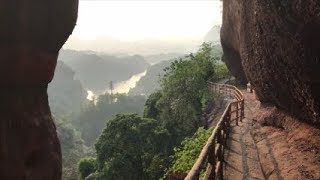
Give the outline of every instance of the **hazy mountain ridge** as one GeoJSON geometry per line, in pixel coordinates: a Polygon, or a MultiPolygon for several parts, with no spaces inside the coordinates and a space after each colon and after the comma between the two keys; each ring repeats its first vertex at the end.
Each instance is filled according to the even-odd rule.
{"type": "Polygon", "coordinates": [[[86,102],[87,93],[79,80],[74,79],[75,73],[71,68],[67,66],[64,62],[58,61],[55,72],[54,80],[49,84],[48,89],[48,96],[51,109],[53,114],[60,117],[68,115],[72,113],[78,113],[86,102]]]}
{"type": "Polygon", "coordinates": [[[204,40],[204,42],[211,42],[216,43],[216,42],[220,43],[220,32],[221,26],[217,25],[216,25],[212,27],[209,32],[205,35],[204,40]]]}
{"type": "Polygon", "coordinates": [[[174,61],[172,60],[166,60],[168,61],[163,61],[157,64],[150,66],[147,70],[147,72],[145,76],[140,79],[141,80],[137,82],[136,87],[130,90],[129,95],[142,95],[140,94],[147,95],[147,96],[151,94],[160,88],[160,77],[165,74],[164,69],[164,68],[168,67],[174,61]]]}
{"type": "Polygon", "coordinates": [[[165,54],[169,52],[178,53],[182,54],[196,51],[199,47],[202,42],[201,40],[188,39],[172,41],[164,40],[146,40],[126,41],[122,41],[118,39],[107,37],[100,37],[97,39],[92,40],[80,39],[76,37],[71,36],[67,42],[64,47],[67,49],[75,49],[85,51],[89,49],[98,52],[108,52],[108,54],[140,54],[146,56],[156,54],[161,54],[161,53],[165,54]]]}
{"type": "Polygon", "coordinates": [[[75,72],[75,77],[81,81],[86,89],[87,89],[99,92],[105,91],[108,88],[110,81],[118,82],[123,81],[129,79],[133,75],[145,71],[149,65],[143,57],[138,55],[118,57],[112,55],[104,54],[100,54],[96,52],[90,51],[83,51],[65,50],[61,50],[60,53],[59,60],[64,62],[72,68],[75,72]]]}
{"type": "Polygon", "coordinates": [[[146,61],[148,61],[151,65],[159,63],[163,61],[168,61],[168,60],[184,56],[184,54],[180,53],[160,53],[162,54],[149,55],[145,56],[146,61]]]}

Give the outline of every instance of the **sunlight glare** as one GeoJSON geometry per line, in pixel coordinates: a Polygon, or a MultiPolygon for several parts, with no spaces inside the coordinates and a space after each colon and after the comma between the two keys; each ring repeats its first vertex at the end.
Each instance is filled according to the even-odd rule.
{"type": "Polygon", "coordinates": [[[79,10],[79,19],[73,36],[85,40],[93,40],[100,37],[106,37],[119,39],[124,41],[128,41],[158,39],[169,39],[171,40],[189,38],[198,38],[202,37],[215,25],[221,25],[221,1],[183,1],[179,1],[80,1],[79,10]]]}

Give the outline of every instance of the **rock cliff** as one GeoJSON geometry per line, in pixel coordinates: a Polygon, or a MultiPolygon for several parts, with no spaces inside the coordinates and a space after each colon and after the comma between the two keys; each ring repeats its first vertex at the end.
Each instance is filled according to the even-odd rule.
{"type": "Polygon", "coordinates": [[[61,155],[59,142],[57,138],[55,124],[54,126],[48,104],[47,87],[48,83],[52,80],[59,50],[65,42],[73,30],[77,17],[77,12],[78,0],[34,0],[24,1],[0,0],[0,7],[0,90],[1,94],[0,115],[1,119],[0,123],[0,179],[22,180],[57,180],[61,179],[61,155]]]}
{"type": "Polygon", "coordinates": [[[224,0],[223,5],[223,24],[221,28],[221,34],[220,32],[221,39],[221,43],[224,53],[223,60],[226,64],[231,72],[236,78],[238,80],[243,84],[247,83],[247,79],[241,62],[240,49],[240,18],[240,9],[241,1],[239,0],[224,0]]]}
{"type": "Polygon", "coordinates": [[[233,0],[224,0],[223,20],[223,24],[221,32],[221,39],[224,50],[226,63],[233,73],[240,79],[247,79],[252,83],[261,102],[273,104],[279,108],[283,109],[308,123],[320,125],[320,47],[318,44],[320,40],[320,1],[316,0],[266,0],[262,1],[256,0],[247,1],[233,0]]]}

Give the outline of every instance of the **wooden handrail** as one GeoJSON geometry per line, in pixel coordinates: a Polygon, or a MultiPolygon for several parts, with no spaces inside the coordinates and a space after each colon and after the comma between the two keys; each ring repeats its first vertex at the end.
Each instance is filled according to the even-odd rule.
{"type": "Polygon", "coordinates": [[[242,92],[234,86],[225,84],[219,84],[211,82],[208,82],[208,86],[210,90],[214,92],[223,94],[232,97],[234,100],[228,104],[223,114],[217,124],[208,140],[202,150],[198,158],[192,168],[189,172],[185,180],[194,180],[199,179],[201,171],[204,169],[205,162],[206,164],[206,170],[205,174],[204,179],[223,179],[223,173],[224,151],[227,140],[229,133],[231,121],[233,118],[236,122],[236,125],[238,125],[238,121],[242,121],[244,117],[244,100],[242,92]]]}

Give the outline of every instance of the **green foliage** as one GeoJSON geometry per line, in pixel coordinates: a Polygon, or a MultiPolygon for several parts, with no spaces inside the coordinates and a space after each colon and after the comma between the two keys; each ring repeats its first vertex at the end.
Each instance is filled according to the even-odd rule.
{"type": "MultiPolygon", "coordinates": [[[[207,87],[207,81],[210,79],[218,79],[223,76],[226,72],[215,52],[210,44],[205,43],[201,47],[199,51],[186,57],[174,61],[169,67],[165,68],[165,73],[161,80],[161,90],[151,94],[145,104],[143,117],[140,117],[136,114],[118,114],[112,119],[107,121],[104,129],[95,144],[96,153],[95,158],[96,167],[95,171],[87,164],[85,170],[80,171],[86,179],[104,180],[113,179],[158,179],[163,176],[165,172],[174,171],[188,171],[194,162],[211,132],[211,130],[200,129],[202,110],[206,107],[208,102],[212,100],[213,96],[207,87]],[[171,167],[170,165],[170,156],[174,154],[171,167]],[[180,148],[174,148],[180,145],[180,148]]],[[[92,105],[87,110],[79,119],[79,126],[81,130],[83,138],[90,144],[92,144],[106,121],[113,113],[142,111],[138,105],[144,100],[138,98],[142,96],[131,97],[120,95],[112,96],[109,95],[99,96],[98,102],[96,106],[92,105]]]]}
{"type": "Polygon", "coordinates": [[[79,132],[77,132],[70,122],[67,120],[56,120],[57,132],[60,142],[62,151],[63,163],[63,178],[69,180],[76,179],[78,175],[77,174],[77,169],[75,165],[84,154],[86,153],[87,149],[83,143],[83,141],[80,136],[79,132]]]}
{"type": "Polygon", "coordinates": [[[187,58],[174,61],[170,67],[166,68],[166,73],[162,79],[162,97],[156,102],[159,114],[157,116],[162,125],[167,128],[172,136],[171,140],[172,142],[172,146],[176,146],[186,137],[190,136],[196,132],[196,131],[201,125],[200,119],[203,108],[212,97],[210,92],[207,87],[207,81],[215,76],[214,68],[218,60],[212,53],[212,49],[210,44],[204,43],[196,54],[190,54],[187,58]]]}
{"type": "Polygon", "coordinates": [[[157,107],[157,103],[162,96],[161,92],[159,91],[157,92],[156,92],[150,95],[145,104],[145,108],[144,110],[143,117],[155,119],[159,119],[158,118],[159,111],[157,107]]]}
{"type": "Polygon", "coordinates": [[[122,114],[118,114],[115,118],[107,122],[107,124],[101,135],[95,145],[97,154],[97,163],[98,167],[97,174],[98,179],[126,179],[130,176],[130,179],[158,179],[163,172],[166,166],[162,164],[162,159],[164,159],[163,153],[165,151],[163,146],[166,142],[168,135],[167,131],[160,126],[156,120],[140,117],[136,114],[130,114],[126,115],[122,114]]]}
{"type": "Polygon", "coordinates": [[[172,162],[169,169],[168,173],[175,172],[183,172],[188,173],[197,159],[200,154],[201,151],[211,134],[212,133],[212,129],[204,130],[206,129],[200,128],[199,128],[197,132],[191,137],[186,139],[182,142],[180,147],[174,149],[174,154],[172,157],[172,162]]]}
{"type": "Polygon", "coordinates": [[[122,94],[117,94],[112,96],[108,94],[98,96],[98,101],[96,105],[91,104],[91,105],[84,109],[76,119],[74,123],[77,129],[81,132],[81,136],[85,142],[86,145],[89,146],[93,145],[95,141],[101,132],[105,125],[107,119],[111,118],[113,116],[118,113],[133,113],[142,114],[143,110],[144,104],[146,100],[144,96],[129,96],[122,94]]]}
{"type": "Polygon", "coordinates": [[[216,80],[227,78],[231,78],[231,75],[227,67],[224,63],[220,64],[217,64],[215,67],[216,74],[215,79],[216,80]]]}
{"type": "Polygon", "coordinates": [[[202,126],[200,119],[201,119],[202,112],[207,106],[209,102],[213,100],[214,96],[211,91],[207,88],[207,80],[218,80],[228,76],[228,72],[225,65],[221,61],[221,54],[214,49],[209,43],[204,43],[196,54],[191,54],[185,58],[180,58],[179,60],[175,60],[169,67],[165,68],[165,73],[161,81],[161,90],[151,95],[147,101],[145,108],[144,115],[146,117],[151,117],[158,120],[163,127],[168,130],[170,137],[167,142],[167,157],[175,153],[174,159],[175,160],[170,170],[173,171],[183,171],[187,172],[198,156],[203,146],[210,134],[210,130],[197,129],[202,126]],[[174,148],[180,145],[183,140],[182,148],[176,149],[174,148]],[[187,138],[196,133],[192,138],[187,138]]]}
{"type": "Polygon", "coordinates": [[[91,157],[86,157],[88,158],[84,158],[79,161],[78,166],[78,170],[80,173],[80,179],[84,179],[92,173],[94,173],[96,170],[96,161],[95,159],[91,157]]]}

